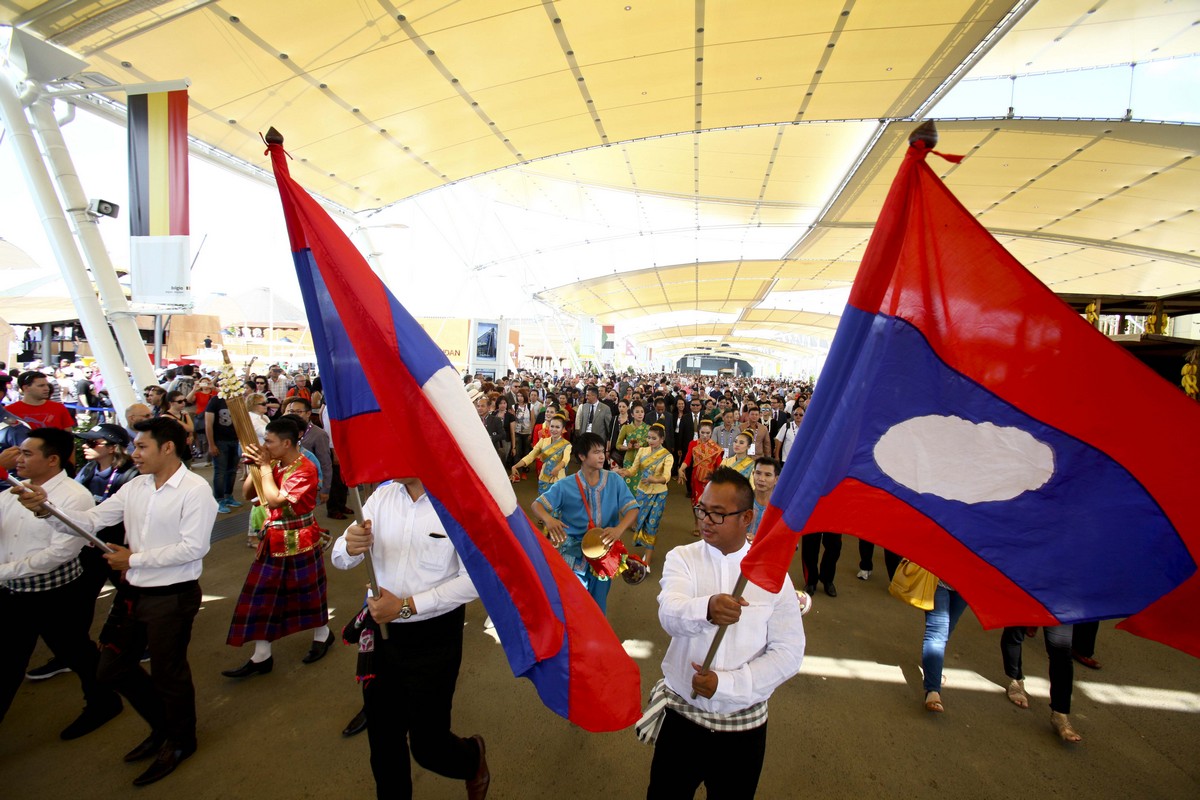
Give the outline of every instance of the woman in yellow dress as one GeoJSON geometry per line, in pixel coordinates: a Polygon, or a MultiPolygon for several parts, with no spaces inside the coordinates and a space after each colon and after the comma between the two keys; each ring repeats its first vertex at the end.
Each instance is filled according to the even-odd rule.
{"type": "Polygon", "coordinates": [[[539,459],[543,462],[538,478],[538,495],[542,494],[554,483],[566,475],[566,469],[571,456],[571,445],[563,435],[566,419],[559,415],[552,418],[549,423],[550,436],[539,440],[530,452],[513,466],[510,472],[510,479],[515,482],[520,480],[519,470],[539,459]]]}
{"type": "Polygon", "coordinates": [[[746,430],[734,437],[733,455],[723,460],[720,466],[732,468],[750,480],[753,470],[755,458],[747,453],[753,441],[753,435],[746,430]]]}
{"type": "Polygon", "coordinates": [[[639,509],[633,546],[646,548],[642,559],[648,568],[651,562],[659,525],[663,515],[673,463],[673,455],[663,446],[666,436],[665,426],[659,422],[649,427],[647,436],[649,445],[638,450],[630,468],[615,471],[627,479],[631,477],[637,481],[635,496],[639,509]]]}

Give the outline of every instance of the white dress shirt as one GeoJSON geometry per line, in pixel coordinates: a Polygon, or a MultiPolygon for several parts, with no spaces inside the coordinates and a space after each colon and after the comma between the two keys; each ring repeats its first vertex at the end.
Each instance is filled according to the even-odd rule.
{"type": "Polygon", "coordinates": [[[796,436],[798,432],[798,425],[793,418],[783,425],[776,434],[775,439],[780,442],[780,462],[786,462],[791,449],[795,442],[796,436]]]}
{"type": "Polygon", "coordinates": [[[768,699],[773,690],[798,672],[804,652],[805,640],[800,607],[789,576],[778,594],[772,594],[748,582],[743,596],[750,604],[742,609],[739,621],[729,626],[710,668],[718,675],[718,686],[712,698],[691,697],[693,663],[702,664],[718,626],[707,621],[709,599],[712,595],[731,592],[740,574],[740,563],[750,547],[749,541],[734,554],[726,555],[703,541],[673,548],[665,558],[658,600],[660,624],[672,638],[661,666],[667,686],[701,711],[728,714],[768,699]]]}
{"type": "MultiPolygon", "coordinates": [[[[209,550],[213,525],[217,514],[217,505],[208,482],[182,465],[161,487],[156,489],[154,475],[140,475],[130,480],[104,502],[85,513],[71,518],[89,533],[124,521],[129,548],[132,552],[126,576],[128,583],[137,587],[165,586],[198,579],[202,571],[202,559],[209,550]]],[[[55,526],[67,531],[58,521],[54,520],[55,526]]]]}
{"type": "MultiPolygon", "coordinates": [[[[371,551],[378,584],[400,598],[412,597],[417,612],[407,620],[397,619],[393,623],[414,622],[439,616],[477,598],[478,594],[426,493],[412,501],[406,486],[395,481],[379,487],[363,506],[364,519],[371,520],[374,539],[371,551]]],[[[366,555],[349,556],[344,534],[335,542],[331,556],[332,564],[339,569],[350,569],[360,564],[366,555]]]]}
{"type": "MultiPolygon", "coordinates": [[[[5,490],[0,495],[0,580],[11,580],[47,573],[77,557],[87,541],[80,536],[60,530],[45,519],[40,519],[20,504],[17,496],[5,490]]],[[[64,471],[58,474],[41,485],[49,500],[71,519],[95,506],[90,490],[73,480],[64,471]]]]}

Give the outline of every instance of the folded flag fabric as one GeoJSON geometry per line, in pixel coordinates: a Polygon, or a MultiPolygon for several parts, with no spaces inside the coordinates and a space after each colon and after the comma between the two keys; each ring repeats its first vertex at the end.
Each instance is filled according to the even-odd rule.
{"type": "Polygon", "coordinates": [[[443,353],[377,277],[343,231],[289,175],[281,136],[272,129],[267,139],[333,426],[335,446],[350,484],[412,475],[421,479],[494,624],[514,674],[530,678],[546,706],[587,730],[605,731],[626,728],[639,717],[640,674],[593,600],[517,504],[513,489],[459,377],[443,353]]]}
{"type": "Polygon", "coordinates": [[[925,161],[931,145],[917,137],[909,148],[879,216],[825,367],[776,490],[741,569],[751,582],[777,592],[803,532],[846,532],[883,545],[928,568],[963,594],[984,626],[1039,625],[1128,617],[1119,627],[1200,656],[1200,582],[1195,565],[1200,548],[1200,517],[1194,510],[1196,469],[1193,455],[1171,443],[1200,441],[1200,407],[1093,328],[1012,257],[958,201],[925,161]],[[1098,382],[1079,380],[1084,371],[1098,382]]]}

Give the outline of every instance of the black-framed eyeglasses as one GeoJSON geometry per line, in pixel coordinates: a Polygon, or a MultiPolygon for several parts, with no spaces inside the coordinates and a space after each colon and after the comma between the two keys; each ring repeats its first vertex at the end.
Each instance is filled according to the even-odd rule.
{"type": "Polygon", "coordinates": [[[719,525],[723,523],[727,517],[735,516],[751,509],[746,508],[732,512],[723,513],[713,512],[703,508],[698,505],[693,505],[693,511],[694,515],[698,521],[703,521],[706,516],[713,524],[719,525]]]}

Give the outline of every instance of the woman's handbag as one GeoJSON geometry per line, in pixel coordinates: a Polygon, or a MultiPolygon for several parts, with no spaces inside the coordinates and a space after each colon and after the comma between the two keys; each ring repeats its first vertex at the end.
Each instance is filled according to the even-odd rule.
{"type": "Polygon", "coordinates": [[[928,612],[934,608],[934,596],[939,579],[929,571],[907,559],[903,559],[897,568],[889,587],[889,593],[903,602],[928,612]]]}

